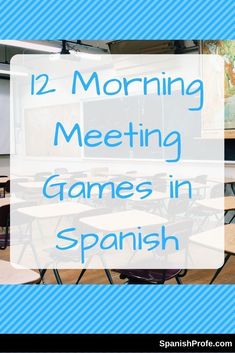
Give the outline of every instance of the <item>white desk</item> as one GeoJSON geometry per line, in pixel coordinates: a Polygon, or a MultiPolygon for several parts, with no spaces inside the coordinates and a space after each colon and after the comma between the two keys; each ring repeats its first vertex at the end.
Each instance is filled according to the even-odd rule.
{"type": "Polygon", "coordinates": [[[235,183],[235,177],[233,178],[229,177],[225,177],[224,184],[231,184],[235,183]]]}
{"type": "Polygon", "coordinates": [[[37,188],[41,188],[43,187],[45,183],[41,181],[32,181],[28,182],[20,182],[18,185],[24,188],[34,189],[37,188]]]}
{"type": "Polygon", "coordinates": [[[40,278],[39,273],[36,272],[28,269],[20,268],[14,268],[11,264],[10,262],[6,261],[0,260],[0,284],[4,285],[9,284],[32,284],[40,282],[40,278]]]}
{"type": "Polygon", "coordinates": [[[189,240],[193,242],[206,247],[212,248],[212,245],[215,250],[221,250],[221,244],[221,234],[224,230],[225,241],[224,242],[224,248],[225,252],[233,254],[235,254],[235,224],[227,224],[227,225],[215,228],[215,229],[208,231],[203,232],[192,236],[189,240]]]}
{"type": "MultiPolygon", "coordinates": [[[[22,182],[18,183],[18,185],[24,188],[31,189],[42,189],[44,185],[46,180],[44,181],[36,181],[22,182]]],[[[58,177],[52,180],[51,181],[52,184],[57,183],[66,183],[68,182],[58,177]]],[[[49,183],[48,186],[50,185],[49,183]]]]}
{"type": "Polygon", "coordinates": [[[24,200],[13,196],[11,197],[0,198],[0,207],[7,205],[14,204],[16,204],[26,202],[25,200],[24,200]]]}
{"type": "Polygon", "coordinates": [[[10,178],[10,180],[15,181],[22,179],[25,179],[29,181],[33,181],[35,179],[31,176],[17,175],[12,175],[11,173],[10,178]]]}
{"type": "MultiPolygon", "coordinates": [[[[151,195],[144,199],[141,199],[142,193],[136,193],[131,197],[125,200],[128,200],[126,201],[141,202],[154,201],[168,199],[170,198],[168,194],[168,193],[159,192],[157,191],[153,191],[151,195]]],[[[124,191],[122,194],[123,195],[125,195],[124,191]]]]}
{"type": "Polygon", "coordinates": [[[59,217],[79,214],[93,209],[92,207],[74,202],[60,202],[62,203],[57,203],[46,205],[40,205],[28,207],[20,208],[19,207],[18,211],[29,216],[36,218],[46,218],[59,217]]]}
{"type": "MultiPolygon", "coordinates": [[[[128,179],[128,175],[130,177],[143,179],[144,178],[152,179],[150,178],[154,177],[154,174],[150,172],[137,172],[129,173],[127,172],[124,174],[127,179],[128,179]]],[[[162,179],[159,176],[160,180],[162,179]]]]}
{"type": "Polygon", "coordinates": [[[167,219],[164,218],[157,215],[151,214],[146,212],[132,209],[134,210],[123,211],[115,213],[111,213],[102,215],[81,218],[80,221],[83,223],[98,229],[106,231],[115,231],[135,228],[139,226],[143,227],[146,226],[157,225],[166,223],[167,219]]]}
{"type": "Polygon", "coordinates": [[[220,227],[214,229],[209,232],[204,232],[193,236],[190,240],[200,245],[206,246],[210,248],[212,248],[216,250],[220,250],[223,249],[223,244],[224,246],[224,250],[226,254],[222,267],[218,268],[214,274],[210,282],[210,284],[214,283],[215,280],[218,276],[226,264],[230,257],[235,255],[235,224],[230,224],[220,227]],[[223,232],[224,230],[225,238],[224,244],[221,243],[221,232],[223,232]]]}
{"type": "Polygon", "coordinates": [[[235,196],[228,196],[226,197],[218,198],[214,198],[202,200],[198,200],[197,203],[198,204],[204,207],[216,210],[225,210],[223,211],[235,210],[235,196]]]}
{"type": "Polygon", "coordinates": [[[9,177],[0,177],[0,182],[1,184],[5,184],[10,180],[9,177]]]}
{"type": "Polygon", "coordinates": [[[104,176],[94,176],[90,175],[92,176],[87,176],[75,177],[72,179],[78,182],[82,182],[84,183],[91,182],[93,183],[98,182],[98,183],[111,181],[112,177],[104,176]]]}
{"type": "MultiPolygon", "coordinates": [[[[205,189],[209,188],[210,186],[206,184],[195,182],[194,181],[189,179],[188,181],[191,183],[192,189],[192,190],[205,189]]],[[[179,185],[179,190],[184,190],[184,189],[188,190],[189,187],[188,184],[184,184],[180,186],[179,185]]],[[[186,179],[185,181],[187,181],[186,179]]],[[[183,180],[182,181],[183,183],[183,180]]]]}

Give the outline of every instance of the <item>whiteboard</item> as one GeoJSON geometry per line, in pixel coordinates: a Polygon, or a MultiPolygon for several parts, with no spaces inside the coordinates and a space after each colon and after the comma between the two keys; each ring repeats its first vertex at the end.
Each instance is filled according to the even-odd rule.
{"type": "Polygon", "coordinates": [[[0,77],[0,154],[9,154],[10,152],[10,80],[6,79],[1,79],[0,77]]]}

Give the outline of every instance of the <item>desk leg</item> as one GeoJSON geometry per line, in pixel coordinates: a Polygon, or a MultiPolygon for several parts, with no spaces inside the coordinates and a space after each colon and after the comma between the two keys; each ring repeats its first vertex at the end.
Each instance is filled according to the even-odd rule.
{"type": "Polygon", "coordinates": [[[79,283],[86,271],[86,269],[82,269],[82,270],[75,284],[77,285],[79,283]]]}
{"type": "Polygon", "coordinates": [[[46,273],[47,269],[40,269],[39,272],[41,280],[42,283],[44,278],[44,277],[46,273]]]}
{"type": "Polygon", "coordinates": [[[55,276],[57,283],[57,284],[62,285],[63,284],[58,270],[57,269],[53,269],[53,272],[55,276]]]}
{"type": "MultiPolygon", "coordinates": [[[[53,272],[57,282],[57,284],[63,284],[61,278],[59,274],[59,271],[57,269],[53,269],[53,272]]],[[[44,278],[44,277],[47,271],[47,269],[40,269],[39,272],[41,280],[42,283],[44,278]]]]}
{"type": "Polygon", "coordinates": [[[213,284],[213,283],[217,277],[224,267],[226,263],[229,259],[231,255],[229,254],[227,254],[225,258],[225,259],[224,263],[222,267],[218,269],[217,270],[211,280],[209,284],[213,284]]]}
{"type": "MultiPolygon", "coordinates": [[[[113,280],[110,272],[108,269],[104,269],[106,275],[110,284],[113,284],[113,280]]],[[[82,269],[82,270],[75,284],[78,284],[82,278],[85,273],[87,269],[82,269]]]]}
{"type": "Polygon", "coordinates": [[[110,284],[113,284],[113,280],[111,274],[109,270],[105,269],[105,272],[107,277],[110,284]]]}
{"type": "Polygon", "coordinates": [[[235,194],[235,183],[231,183],[231,188],[233,192],[234,196],[235,194]]]}

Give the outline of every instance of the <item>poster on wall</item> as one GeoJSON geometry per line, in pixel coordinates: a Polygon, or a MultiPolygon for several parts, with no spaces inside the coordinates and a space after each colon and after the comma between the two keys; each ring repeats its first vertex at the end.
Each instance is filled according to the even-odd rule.
{"type": "Polygon", "coordinates": [[[235,40],[207,40],[202,42],[202,54],[216,54],[221,55],[224,59],[225,64],[224,83],[225,105],[224,109],[225,119],[225,137],[235,138],[235,40]]]}

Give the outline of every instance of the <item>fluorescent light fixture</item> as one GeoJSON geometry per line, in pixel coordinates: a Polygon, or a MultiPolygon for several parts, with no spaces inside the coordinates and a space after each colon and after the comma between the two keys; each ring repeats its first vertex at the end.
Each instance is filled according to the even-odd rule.
{"type": "Polygon", "coordinates": [[[0,62],[0,74],[8,75],[19,76],[28,76],[28,73],[24,72],[20,72],[12,71],[10,69],[10,65],[8,64],[1,64],[0,62]]]}
{"type": "Polygon", "coordinates": [[[16,72],[8,70],[0,70],[0,74],[3,74],[17,76],[28,76],[28,74],[26,73],[20,72],[16,72]]]}
{"type": "Polygon", "coordinates": [[[50,55],[49,54],[49,58],[51,61],[55,61],[60,59],[60,55],[62,54],[58,53],[55,53],[50,55]]]}
{"type": "Polygon", "coordinates": [[[101,55],[96,53],[97,52],[90,53],[86,52],[82,52],[73,50],[70,50],[70,54],[74,56],[80,58],[78,57],[91,60],[100,61],[101,59],[101,55]]]}
{"type": "Polygon", "coordinates": [[[59,46],[54,46],[45,44],[45,41],[44,43],[39,41],[30,41],[12,40],[0,40],[0,44],[3,45],[12,46],[21,48],[26,49],[38,51],[52,53],[58,53],[61,51],[61,47],[59,46]]]}

